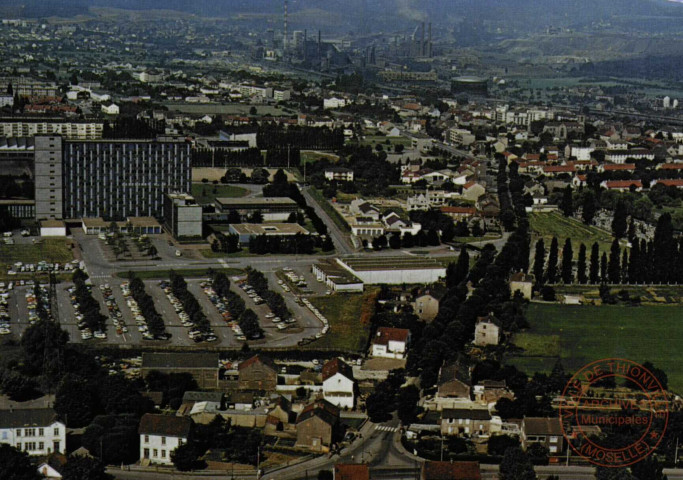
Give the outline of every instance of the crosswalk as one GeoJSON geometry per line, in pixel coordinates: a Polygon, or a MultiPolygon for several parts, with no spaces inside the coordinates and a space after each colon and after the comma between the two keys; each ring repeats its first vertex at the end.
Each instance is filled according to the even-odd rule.
{"type": "Polygon", "coordinates": [[[395,432],[397,431],[397,427],[393,427],[386,425],[375,425],[375,429],[376,431],[389,432],[395,432]]]}

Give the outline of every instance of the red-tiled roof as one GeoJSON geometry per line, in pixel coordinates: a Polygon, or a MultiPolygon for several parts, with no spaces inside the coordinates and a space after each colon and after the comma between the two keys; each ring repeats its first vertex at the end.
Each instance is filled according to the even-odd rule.
{"type": "Polygon", "coordinates": [[[548,165],[543,167],[544,174],[545,173],[571,173],[575,171],[575,169],[574,165],[548,165]]]}
{"type": "Polygon", "coordinates": [[[683,187],[683,179],[663,179],[655,181],[657,184],[661,184],[666,186],[683,187]]]}
{"type": "Polygon", "coordinates": [[[374,344],[383,345],[387,345],[389,341],[403,342],[407,342],[410,332],[408,329],[395,328],[389,327],[379,327],[375,336],[372,342],[374,344]]]}
{"type": "Polygon", "coordinates": [[[449,214],[461,214],[472,215],[476,214],[476,208],[472,207],[445,206],[441,206],[440,209],[442,213],[449,214]]]}
{"type": "Polygon", "coordinates": [[[626,164],[607,164],[603,165],[604,170],[607,171],[634,170],[636,168],[635,164],[628,163],[628,164],[624,163],[626,164]]]}
{"type": "Polygon", "coordinates": [[[322,377],[323,381],[339,373],[348,378],[353,380],[353,372],[350,366],[338,358],[334,358],[323,365],[322,372],[322,377]]]}
{"type": "Polygon", "coordinates": [[[660,164],[659,168],[661,169],[670,170],[683,170],[683,163],[666,163],[664,164],[660,164]]]}
{"type": "Polygon", "coordinates": [[[261,363],[267,365],[274,370],[277,371],[277,368],[274,363],[269,357],[263,356],[257,354],[250,358],[240,363],[237,370],[241,370],[250,366],[257,363],[261,363]]]}
{"type": "Polygon", "coordinates": [[[300,413],[297,419],[297,424],[310,418],[316,416],[320,418],[328,424],[332,425],[338,421],[339,415],[339,409],[329,402],[323,399],[320,399],[315,402],[306,406],[300,413]]]}
{"type": "Polygon", "coordinates": [[[337,464],[334,468],[334,480],[370,480],[369,466],[365,464],[337,464]]]}
{"type": "Polygon", "coordinates": [[[143,434],[163,436],[187,438],[191,429],[193,423],[190,418],[181,416],[169,415],[145,414],[140,421],[138,433],[143,434]]]}
{"type": "Polygon", "coordinates": [[[632,184],[637,188],[642,188],[642,182],[639,180],[614,180],[610,181],[606,181],[605,184],[606,188],[611,189],[626,188],[630,188],[632,184]]]}

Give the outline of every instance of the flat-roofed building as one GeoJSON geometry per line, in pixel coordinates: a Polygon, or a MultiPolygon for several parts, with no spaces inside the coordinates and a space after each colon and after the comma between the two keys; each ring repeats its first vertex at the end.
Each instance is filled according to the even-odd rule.
{"type": "Polygon", "coordinates": [[[89,140],[100,139],[102,138],[104,123],[100,120],[69,120],[59,117],[54,118],[36,117],[9,117],[7,118],[0,118],[0,136],[9,137],[30,137],[38,135],[60,135],[67,139],[89,140]]]}
{"type": "Polygon", "coordinates": [[[266,223],[262,224],[242,223],[240,224],[232,224],[228,227],[230,233],[238,235],[240,245],[248,245],[251,237],[260,235],[273,236],[282,236],[305,235],[309,234],[308,230],[296,223],[266,223]]]}
{"type": "Polygon", "coordinates": [[[338,259],[338,263],[366,284],[426,284],[435,282],[446,274],[446,267],[435,259],[427,257],[392,256],[388,257],[356,258],[338,259]]]}
{"type": "Polygon", "coordinates": [[[202,207],[196,203],[195,199],[191,195],[183,193],[170,193],[165,196],[164,217],[164,222],[166,227],[172,234],[175,238],[190,238],[202,236],[202,207]]]}
{"type": "Polygon", "coordinates": [[[258,211],[262,214],[265,221],[274,221],[274,222],[287,220],[290,214],[299,210],[298,204],[290,198],[286,197],[265,197],[261,198],[250,197],[246,198],[216,198],[215,205],[219,212],[227,214],[232,210],[236,211],[243,217],[247,217],[258,211]]]}
{"type": "Polygon", "coordinates": [[[364,282],[333,260],[324,260],[312,266],[312,271],[316,278],[324,283],[331,291],[352,292],[362,292],[364,289],[364,282]]]}

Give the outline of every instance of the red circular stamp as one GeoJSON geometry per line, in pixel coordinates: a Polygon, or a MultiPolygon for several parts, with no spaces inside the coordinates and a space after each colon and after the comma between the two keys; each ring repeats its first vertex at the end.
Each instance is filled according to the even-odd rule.
{"type": "Polygon", "coordinates": [[[625,467],[644,459],[655,450],[663,438],[668,422],[668,395],[655,375],[643,366],[630,360],[617,358],[608,358],[593,362],[578,370],[567,384],[561,398],[559,410],[562,429],[569,446],[574,452],[595,465],[606,467],[625,467]]]}

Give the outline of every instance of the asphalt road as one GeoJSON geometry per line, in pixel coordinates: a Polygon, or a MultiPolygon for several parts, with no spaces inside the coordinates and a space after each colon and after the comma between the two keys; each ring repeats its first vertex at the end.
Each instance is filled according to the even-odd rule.
{"type": "Polygon", "coordinates": [[[343,232],[341,230],[318,203],[310,194],[308,188],[304,186],[301,190],[304,197],[308,205],[313,207],[314,210],[327,226],[338,254],[343,255],[355,252],[355,250],[351,245],[348,236],[343,232]]]}

